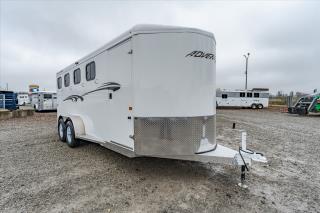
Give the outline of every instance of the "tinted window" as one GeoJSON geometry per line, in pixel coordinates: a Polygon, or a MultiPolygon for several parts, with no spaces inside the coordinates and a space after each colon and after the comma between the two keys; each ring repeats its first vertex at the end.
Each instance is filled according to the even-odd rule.
{"type": "Polygon", "coordinates": [[[254,93],[254,97],[257,98],[259,98],[259,93],[254,93]]]}
{"type": "Polygon", "coordinates": [[[58,89],[61,89],[62,85],[62,78],[60,77],[57,79],[57,83],[58,89]]]}
{"type": "Polygon", "coordinates": [[[252,97],[252,93],[247,93],[247,97],[252,97]]]}
{"type": "Polygon", "coordinates": [[[228,95],[226,94],[222,94],[222,99],[227,99],[228,95]]]}
{"type": "Polygon", "coordinates": [[[44,99],[51,99],[52,97],[52,95],[50,94],[44,94],[44,99]]]}
{"type": "Polygon", "coordinates": [[[240,97],[245,97],[245,93],[243,92],[241,92],[240,95],[240,97]]]}
{"type": "Polygon", "coordinates": [[[68,73],[64,75],[64,86],[67,87],[70,85],[70,77],[69,73],[68,73]]]}
{"type": "Polygon", "coordinates": [[[77,84],[81,82],[81,73],[80,69],[78,69],[74,70],[74,72],[73,79],[74,77],[73,81],[74,79],[74,84],[77,84]]]}
{"type": "Polygon", "coordinates": [[[96,72],[95,69],[95,62],[93,61],[86,65],[86,80],[89,81],[95,79],[96,72]]]}
{"type": "Polygon", "coordinates": [[[260,93],[260,97],[263,98],[269,98],[269,93],[260,93]]]}

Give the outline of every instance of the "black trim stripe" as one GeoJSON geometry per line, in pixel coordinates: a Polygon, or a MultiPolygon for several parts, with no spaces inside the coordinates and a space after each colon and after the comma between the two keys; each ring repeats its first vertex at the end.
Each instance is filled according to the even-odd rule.
{"type": "Polygon", "coordinates": [[[106,83],[105,83],[93,90],[85,93],[81,95],[71,95],[64,99],[63,101],[72,100],[70,101],[77,102],[79,98],[82,102],[84,99],[83,97],[91,93],[92,93],[103,90],[109,90],[116,91],[120,89],[121,87],[121,85],[115,82],[108,82],[106,83]]]}

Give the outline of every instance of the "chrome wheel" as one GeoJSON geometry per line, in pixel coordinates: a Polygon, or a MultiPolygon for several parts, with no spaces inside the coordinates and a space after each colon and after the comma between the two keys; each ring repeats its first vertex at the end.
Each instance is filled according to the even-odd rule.
{"type": "Polygon", "coordinates": [[[63,138],[63,134],[64,134],[62,125],[60,123],[59,125],[59,132],[60,138],[63,138]]]}
{"type": "Polygon", "coordinates": [[[67,121],[66,128],[66,141],[68,146],[72,148],[73,148],[79,145],[79,141],[75,138],[75,133],[74,128],[72,122],[73,121],[67,121]]]}
{"type": "Polygon", "coordinates": [[[67,140],[70,144],[72,141],[72,134],[70,126],[67,126],[67,140]]]}
{"type": "Polygon", "coordinates": [[[58,122],[58,133],[57,131],[60,141],[65,142],[66,140],[66,126],[62,118],[60,118],[58,122]]]}

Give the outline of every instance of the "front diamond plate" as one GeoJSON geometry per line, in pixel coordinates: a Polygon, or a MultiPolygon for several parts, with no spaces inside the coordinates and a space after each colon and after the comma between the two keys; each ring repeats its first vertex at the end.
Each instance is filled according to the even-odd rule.
{"type": "Polygon", "coordinates": [[[140,155],[157,156],[180,155],[191,155],[196,153],[200,146],[200,141],[205,138],[207,139],[209,143],[215,145],[215,116],[203,116],[199,117],[184,117],[156,118],[152,117],[146,118],[135,118],[134,124],[135,144],[134,150],[136,154],[140,155]]]}

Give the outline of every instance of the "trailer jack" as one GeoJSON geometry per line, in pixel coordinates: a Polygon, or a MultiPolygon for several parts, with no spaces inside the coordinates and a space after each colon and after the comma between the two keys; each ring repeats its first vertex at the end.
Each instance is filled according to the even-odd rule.
{"type": "Polygon", "coordinates": [[[245,183],[245,172],[246,168],[243,164],[241,167],[241,181],[242,182],[238,183],[238,187],[239,186],[242,188],[247,188],[248,187],[245,183]]]}
{"type": "Polygon", "coordinates": [[[239,155],[242,162],[241,167],[241,181],[238,185],[242,188],[246,188],[249,186],[245,185],[245,174],[246,170],[249,171],[247,164],[249,165],[251,164],[251,160],[259,162],[267,163],[267,161],[266,157],[264,157],[262,153],[258,153],[246,148],[246,139],[247,133],[244,131],[243,130],[241,137],[241,144],[239,148],[239,155]]]}

